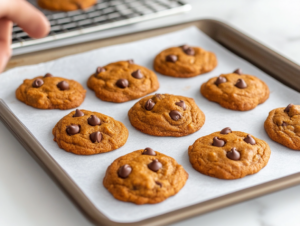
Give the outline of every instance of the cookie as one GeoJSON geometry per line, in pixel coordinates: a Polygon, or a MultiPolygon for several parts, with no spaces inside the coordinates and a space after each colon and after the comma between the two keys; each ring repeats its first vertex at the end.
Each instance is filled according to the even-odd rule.
{"type": "Polygon", "coordinates": [[[269,146],[266,142],[246,133],[237,131],[230,131],[232,130],[228,127],[222,130],[200,138],[196,140],[194,144],[190,146],[188,151],[190,163],[191,163],[194,169],[206,175],[222,179],[238,179],[258,172],[267,165],[271,152],[269,146]]]}
{"type": "Polygon", "coordinates": [[[214,53],[206,51],[198,47],[191,47],[187,45],[182,46],[169,48],[159,53],[155,58],[154,63],[154,67],[155,71],[167,76],[176,77],[187,78],[196,76],[201,74],[206,73],[214,69],[217,65],[217,59],[214,53]]]}
{"type": "Polygon", "coordinates": [[[201,92],[204,97],[211,101],[219,103],[222,107],[233,110],[245,111],[253,109],[258,105],[264,103],[268,99],[270,91],[267,85],[263,81],[256,77],[251,75],[243,74],[239,68],[235,72],[227,74],[222,74],[218,77],[211,78],[207,82],[202,84],[201,88],[201,92]]]}
{"type": "Polygon", "coordinates": [[[93,75],[92,74],[87,83],[89,88],[95,91],[96,96],[102,100],[107,101],[120,103],[139,98],[155,91],[159,88],[159,83],[156,74],[152,71],[146,68],[136,64],[131,60],[126,61],[121,61],[109,64],[103,67],[98,67],[93,75]]]}
{"type": "Polygon", "coordinates": [[[110,117],[100,113],[77,109],[77,110],[70,113],[64,117],[57,123],[52,132],[54,136],[54,141],[56,141],[59,147],[65,150],[65,151],[80,155],[89,155],[102,153],[109,152],[121,147],[126,143],[128,136],[128,131],[126,127],[120,122],[110,117]]]}
{"type": "Polygon", "coordinates": [[[275,109],[270,112],[268,117],[265,122],[264,125],[265,130],[270,138],[275,141],[291,149],[300,150],[300,105],[289,104],[286,108],[279,108],[275,109]]]}
{"type": "Polygon", "coordinates": [[[70,11],[84,9],[88,8],[92,6],[97,3],[97,0],[38,0],[38,5],[42,8],[49,10],[56,11],[70,11]]]}
{"type": "Polygon", "coordinates": [[[154,94],[156,95],[151,95],[144,98],[139,101],[129,110],[128,115],[132,126],[144,133],[151,135],[158,136],[170,136],[179,137],[187,135],[195,132],[199,130],[203,125],[205,121],[205,114],[201,111],[192,98],[167,94],[154,94]]]}
{"type": "Polygon", "coordinates": [[[86,90],[82,86],[81,84],[73,80],[69,80],[64,78],[54,77],[48,73],[44,76],[40,76],[33,79],[25,79],[23,83],[18,88],[16,91],[16,98],[21,101],[30,106],[41,109],[59,109],[64,110],[74,108],[80,106],[84,99],[86,94],[86,90]]]}
{"type": "Polygon", "coordinates": [[[136,204],[153,204],[161,202],[179,192],[186,182],[188,178],[188,174],[181,165],[180,165],[172,158],[156,151],[150,148],[145,148],[147,149],[134,151],[115,160],[107,169],[103,182],[104,187],[117,199],[126,202],[132,202],[136,204]]]}

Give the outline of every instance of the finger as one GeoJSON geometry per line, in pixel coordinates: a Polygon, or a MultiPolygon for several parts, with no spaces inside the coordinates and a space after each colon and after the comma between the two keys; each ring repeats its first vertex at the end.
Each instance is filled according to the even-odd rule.
{"type": "Polygon", "coordinates": [[[5,0],[0,2],[0,18],[4,17],[11,20],[19,26],[33,38],[40,38],[46,36],[49,32],[50,27],[47,18],[38,10],[29,3],[23,0],[5,0]]]}
{"type": "Polygon", "coordinates": [[[12,22],[7,19],[2,19],[4,18],[0,19],[0,73],[4,70],[7,63],[10,57],[11,53],[10,44],[11,46],[11,40],[12,26],[12,22]]]}

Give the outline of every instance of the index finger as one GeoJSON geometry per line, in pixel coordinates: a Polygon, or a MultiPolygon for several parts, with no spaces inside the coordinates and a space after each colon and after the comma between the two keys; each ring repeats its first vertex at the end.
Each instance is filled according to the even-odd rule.
{"type": "Polygon", "coordinates": [[[49,27],[50,29],[49,23],[46,17],[38,10],[29,3],[23,0],[2,0],[0,3],[0,18],[4,17],[12,21],[22,28],[26,32],[33,38],[39,38],[43,37],[49,33],[49,27]]]}

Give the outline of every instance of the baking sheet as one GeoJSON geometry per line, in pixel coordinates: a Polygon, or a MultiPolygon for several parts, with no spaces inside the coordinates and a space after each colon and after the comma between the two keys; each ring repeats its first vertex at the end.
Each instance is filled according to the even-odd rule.
{"type": "Polygon", "coordinates": [[[180,31],[136,42],[107,47],[41,64],[16,68],[1,74],[0,89],[0,96],[20,120],[39,141],[49,153],[53,157],[78,185],[99,210],[110,219],[117,222],[135,222],[230,193],[288,175],[299,172],[299,165],[300,153],[289,149],[272,141],[264,131],[263,124],[270,110],[279,107],[283,107],[290,103],[298,104],[300,94],[283,85],[242,59],[233,54],[205,35],[194,26],[180,31]],[[111,62],[122,60],[133,59],[136,63],[153,69],[152,64],[155,55],[165,48],[184,44],[200,46],[217,54],[218,66],[212,72],[193,78],[186,79],[174,78],[157,74],[161,87],[157,92],[188,96],[194,98],[198,105],[206,115],[206,121],[201,130],[191,135],[179,138],[167,137],[156,137],[144,134],[134,129],[128,120],[127,112],[138,100],[118,104],[102,101],[95,97],[95,93],[86,87],[87,78],[95,71],[96,66],[103,66],[111,62]],[[72,110],[41,110],[30,107],[18,101],[15,97],[15,91],[25,78],[32,78],[48,72],[52,73],[53,75],[78,80],[87,90],[87,95],[85,101],[79,108],[103,113],[113,117],[117,120],[122,121],[129,130],[129,137],[127,142],[122,148],[108,153],[90,156],[79,156],[66,152],[59,148],[53,140],[52,129],[59,120],[72,110]],[[138,206],[134,204],[116,201],[109,192],[103,187],[102,182],[107,167],[118,157],[149,146],[158,151],[173,157],[186,169],[190,176],[184,188],[176,195],[159,204],[138,206]],[[231,181],[221,180],[203,175],[193,169],[189,162],[187,153],[188,147],[199,137],[218,131],[228,126],[235,130],[247,132],[268,142],[272,151],[271,157],[267,166],[257,174],[240,179],[231,181]],[[237,68],[241,68],[245,73],[255,75],[267,83],[271,91],[270,98],[263,104],[248,112],[241,112],[224,109],[217,104],[207,101],[199,92],[201,84],[209,79],[222,73],[231,72],[237,68]]]}

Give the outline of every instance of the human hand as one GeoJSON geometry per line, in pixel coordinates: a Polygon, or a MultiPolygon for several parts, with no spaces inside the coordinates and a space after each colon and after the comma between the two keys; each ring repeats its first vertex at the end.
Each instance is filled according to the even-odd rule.
{"type": "Polygon", "coordinates": [[[11,48],[10,48],[12,36],[12,26],[14,22],[19,25],[26,33],[33,38],[39,38],[43,37],[49,33],[50,26],[48,21],[44,15],[29,3],[24,0],[0,0],[0,73],[3,71],[11,55],[11,48]]]}

